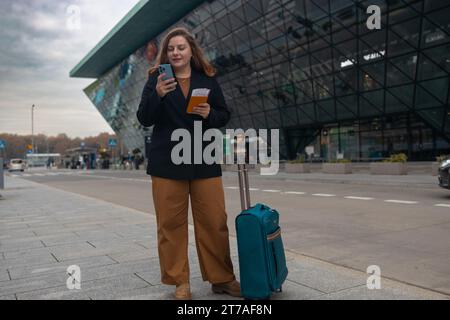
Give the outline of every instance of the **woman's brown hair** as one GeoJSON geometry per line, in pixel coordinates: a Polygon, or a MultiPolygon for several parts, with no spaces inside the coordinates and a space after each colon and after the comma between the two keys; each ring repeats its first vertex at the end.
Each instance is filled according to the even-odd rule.
{"type": "Polygon", "coordinates": [[[169,43],[172,38],[176,36],[183,36],[186,40],[190,47],[192,52],[191,65],[192,68],[207,75],[208,76],[212,77],[216,74],[216,70],[207,59],[204,54],[203,51],[194,38],[190,32],[184,28],[180,27],[170,30],[168,33],[162,40],[160,50],[156,59],[156,64],[149,69],[149,75],[150,75],[156,72],[160,64],[168,64],[169,62],[167,54],[168,48],[169,43]]]}

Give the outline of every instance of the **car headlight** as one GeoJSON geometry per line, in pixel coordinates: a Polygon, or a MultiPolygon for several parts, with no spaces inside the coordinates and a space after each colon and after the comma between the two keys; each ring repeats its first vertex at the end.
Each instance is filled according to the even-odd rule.
{"type": "Polygon", "coordinates": [[[442,169],[450,166],[450,159],[446,159],[448,160],[445,160],[441,163],[440,168],[442,169]]]}

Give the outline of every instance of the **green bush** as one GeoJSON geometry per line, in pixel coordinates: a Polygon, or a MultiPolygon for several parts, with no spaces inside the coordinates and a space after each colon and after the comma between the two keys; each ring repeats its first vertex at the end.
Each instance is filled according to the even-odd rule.
{"type": "Polygon", "coordinates": [[[394,154],[390,156],[391,157],[382,161],[384,162],[396,162],[405,163],[407,162],[407,158],[406,154],[402,153],[397,153],[399,154],[394,154]]]}
{"type": "Polygon", "coordinates": [[[305,161],[305,156],[303,155],[301,155],[296,159],[288,161],[288,163],[294,164],[299,163],[304,163],[305,161]]]}
{"type": "Polygon", "coordinates": [[[347,159],[336,159],[328,161],[328,163],[351,163],[351,160],[347,159]]]}

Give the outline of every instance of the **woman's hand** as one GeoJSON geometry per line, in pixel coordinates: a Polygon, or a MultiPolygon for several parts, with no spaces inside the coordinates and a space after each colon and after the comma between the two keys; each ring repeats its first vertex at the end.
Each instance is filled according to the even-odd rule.
{"type": "Polygon", "coordinates": [[[193,114],[197,114],[201,116],[205,119],[209,116],[210,110],[210,105],[207,103],[203,103],[193,108],[193,114]]]}
{"type": "Polygon", "coordinates": [[[176,88],[177,83],[175,79],[173,78],[166,80],[161,79],[165,76],[164,72],[163,74],[159,75],[157,79],[158,79],[157,85],[156,86],[156,90],[160,98],[161,97],[162,98],[168,93],[175,90],[176,88]]]}

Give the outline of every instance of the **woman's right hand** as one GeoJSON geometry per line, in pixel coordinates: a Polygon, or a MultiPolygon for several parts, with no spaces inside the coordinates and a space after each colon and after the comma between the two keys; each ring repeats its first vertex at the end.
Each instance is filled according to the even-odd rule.
{"type": "Polygon", "coordinates": [[[163,74],[159,75],[157,79],[158,79],[156,87],[156,90],[160,98],[161,97],[162,98],[168,93],[175,90],[177,84],[175,79],[173,78],[166,80],[161,79],[165,76],[164,72],[163,74]]]}

